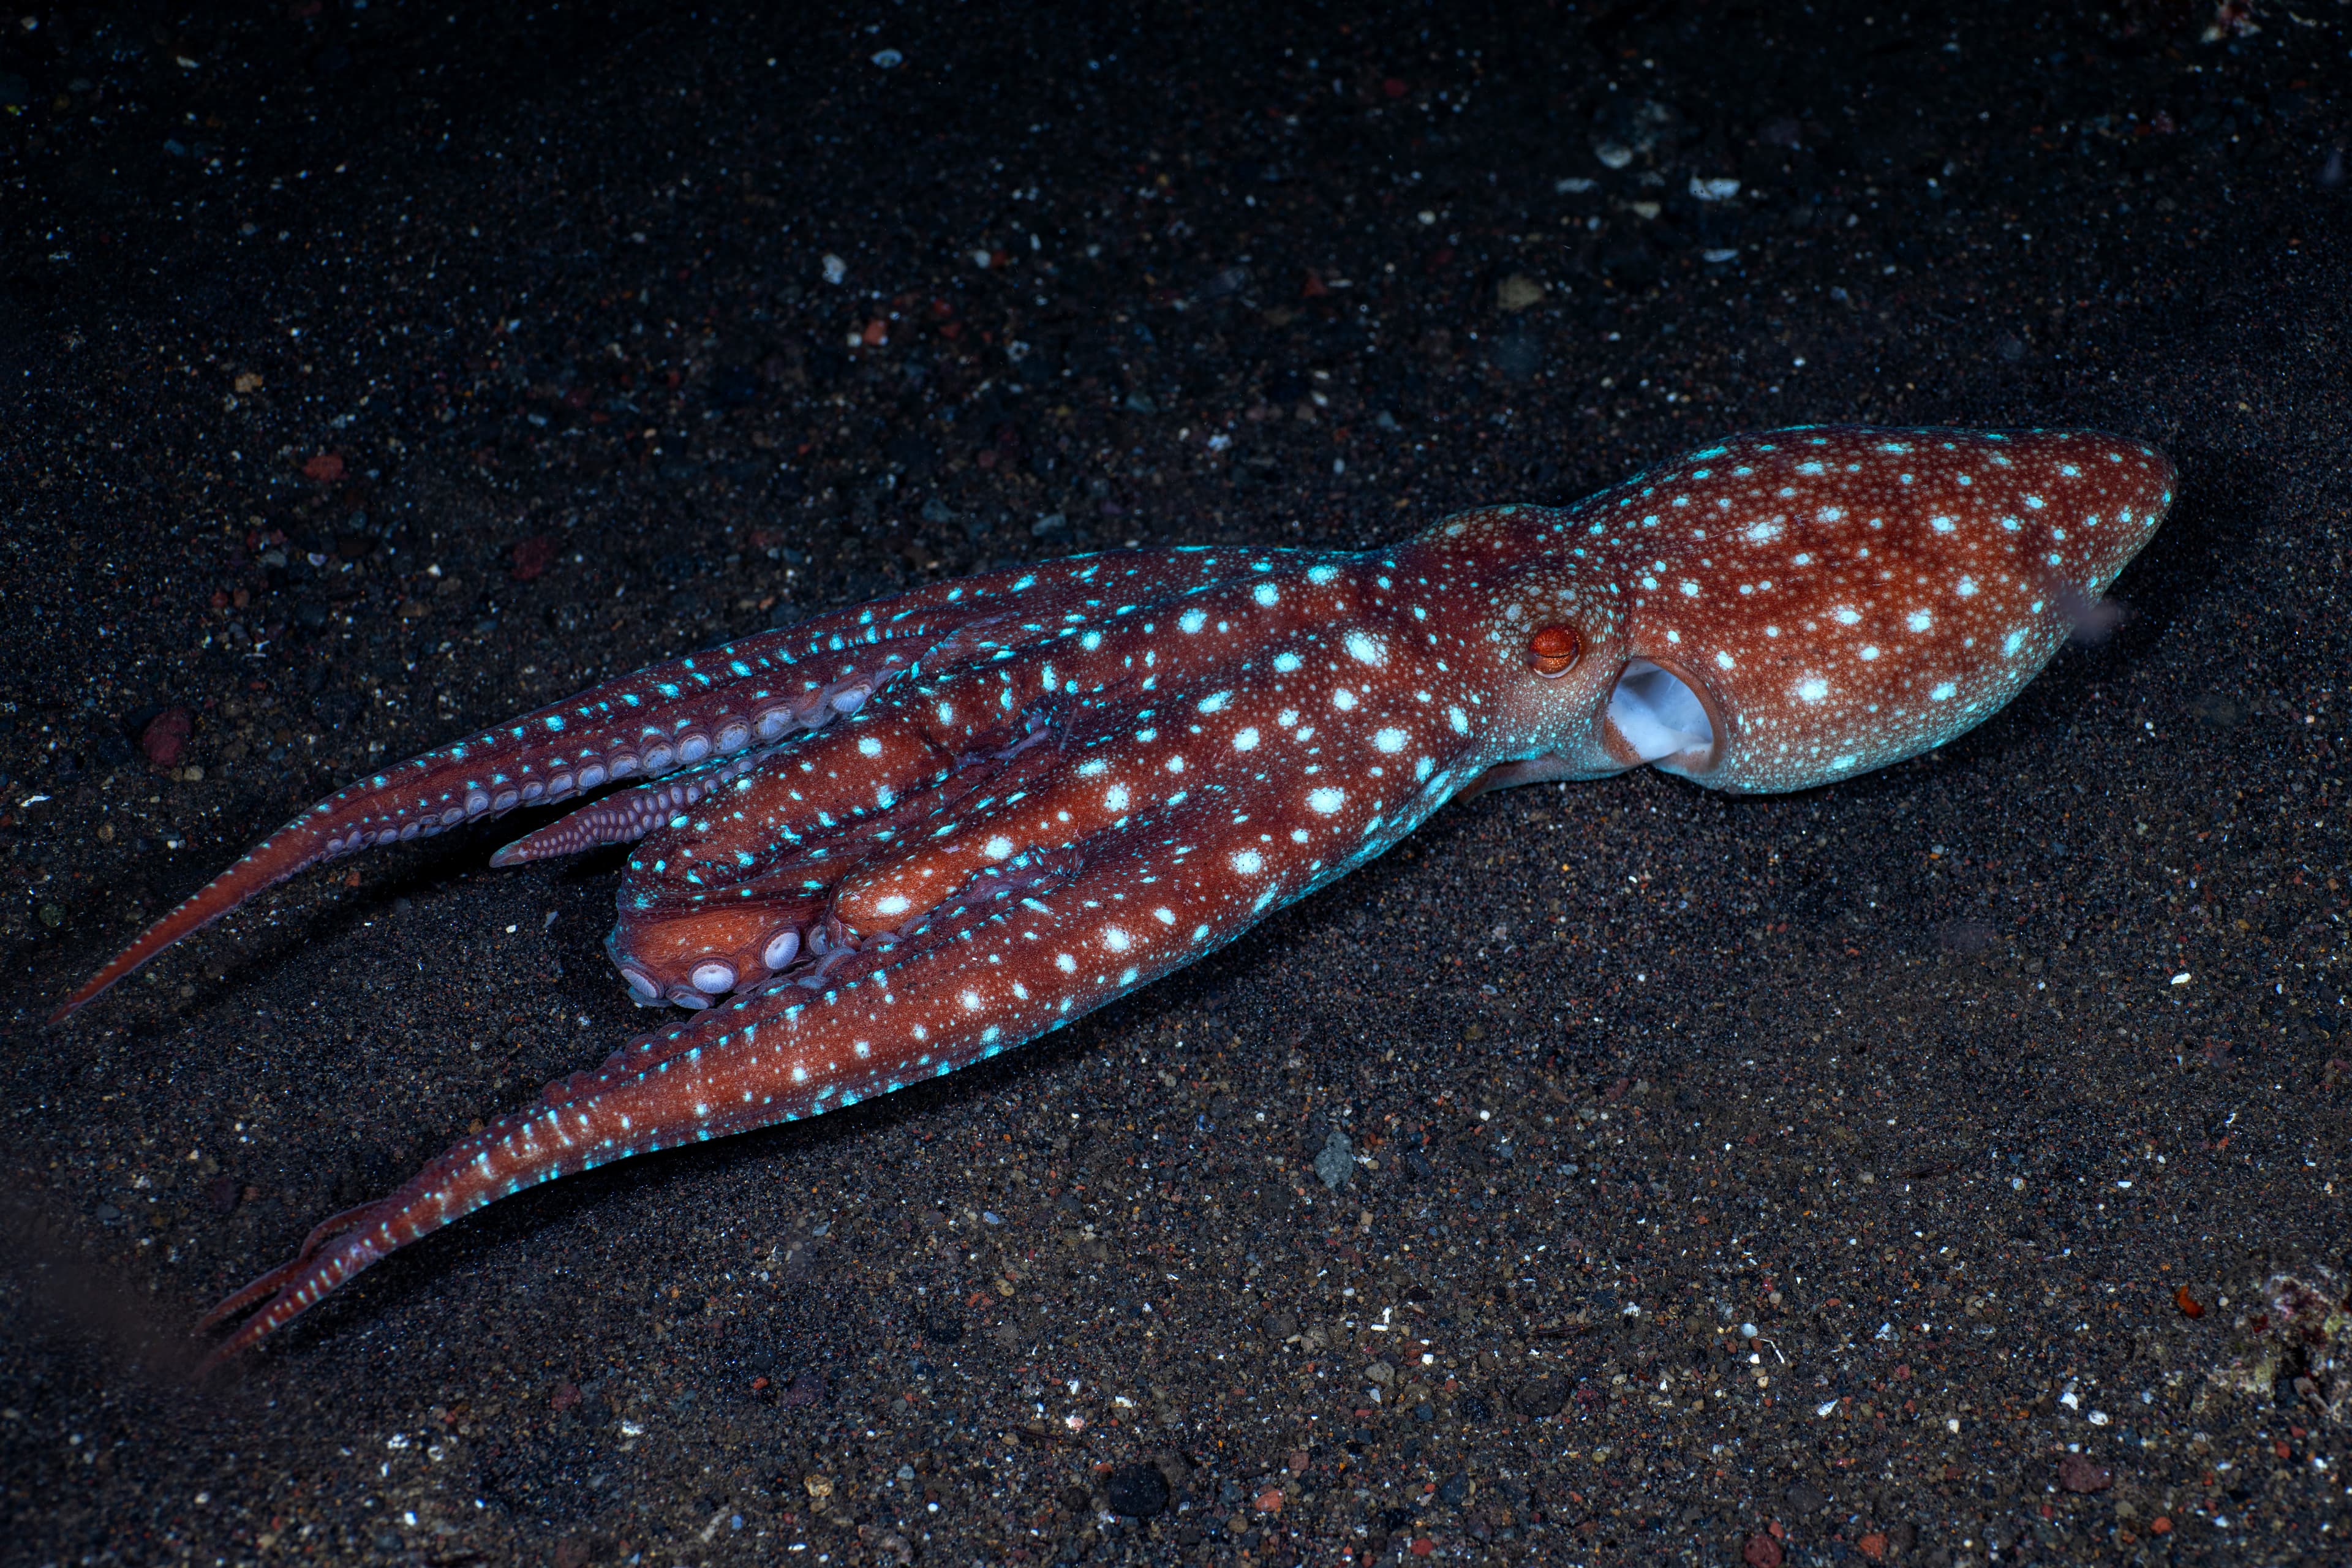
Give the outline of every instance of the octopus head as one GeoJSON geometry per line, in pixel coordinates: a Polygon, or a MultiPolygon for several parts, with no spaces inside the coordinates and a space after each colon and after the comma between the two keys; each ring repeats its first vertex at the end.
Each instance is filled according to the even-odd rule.
{"type": "Polygon", "coordinates": [[[2173,500],[2175,470],[2152,447],[2095,431],[1970,432],[1822,427],[1738,437],[1655,468],[1570,509],[1493,508],[1444,524],[1467,614],[1523,670],[1494,677],[1508,716],[1506,782],[1593,777],[1645,765],[1737,794],[1811,788],[1932,751],[2000,710],[2072,635],[2095,637],[2113,617],[2098,602],[2156,528],[2173,500]]]}

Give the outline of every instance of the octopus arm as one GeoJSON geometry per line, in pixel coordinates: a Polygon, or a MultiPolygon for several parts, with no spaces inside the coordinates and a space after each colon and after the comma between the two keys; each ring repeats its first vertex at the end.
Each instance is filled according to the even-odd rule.
{"type": "Polygon", "coordinates": [[[860,953],[814,987],[787,976],[625,1046],[598,1070],[551,1084],[542,1100],[452,1145],[393,1194],[319,1226],[295,1258],[225,1300],[205,1321],[213,1329],[251,1311],[212,1352],[215,1363],[258,1342],[373,1263],[482,1206],[540,1183],[635,1155],[817,1115],[966,1067],[1058,1028],[1223,944],[1281,903],[1282,874],[1241,876],[1233,869],[1234,848],[1216,840],[1221,814],[1206,806],[1156,814],[1069,853],[1028,856],[975,879],[914,931],[860,953]]]}
{"type": "Polygon", "coordinates": [[[1001,795],[1049,770],[1055,754],[1042,728],[999,754],[981,756],[905,784],[903,794],[866,785],[869,803],[880,793],[888,804],[861,812],[845,809],[827,826],[804,822],[809,806],[799,785],[816,782],[794,766],[746,781],[726,809],[683,815],[652,832],[632,861],[632,877],[620,892],[620,918],[606,945],[624,979],[640,997],[703,1006],[709,994],[746,989],[804,959],[820,960],[865,936],[895,936],[924,916],[964,879],[937,881],[919,907],[908,902],[854,932],[829,917],[842,880],[875,857],[889,857],[903,838],[919,838],[966,799],[1001,795]]]}
{"type": "Polygon", "coordinates": [[[560,802],[626,778],[651,779],[718,760],[719,766],[677,787],[692,796],[734,771],[747,751],[848,714],[925,659],[961,662],[995,637],[1019,637],[987,578],[952,585],[960,603],[940,589],[844,612],[651,667],[356,782],[299,815],[150,927],[64,1001],[51,1021],[68,1016],[173,944],[268,889],[319,863],[370,847],[433,835],[524,806],[560,802]]]}
{"type": "MultiPolygon", "coordinates": [[[[654,666],[356,782],[296,817],[142,932],[53,1012],[52,1022],[70,1015],[160,952],[261,892],[314,865],[367,847],[428,836],[520,807],[562,801],[624,779],[649,780],[824,726],[915,669],[968,665],[1054,638],[1077,621],[1106,617],[1192,590],[1217,570],[1216,552],[1159,549],[1082,557],[943,583],[654,666]]],[[[562,850],[543,844],[511,847],[510,861],[562,850]]],[[[612,832],[613,823],[586,824],[576,837],[612,832]]]]}

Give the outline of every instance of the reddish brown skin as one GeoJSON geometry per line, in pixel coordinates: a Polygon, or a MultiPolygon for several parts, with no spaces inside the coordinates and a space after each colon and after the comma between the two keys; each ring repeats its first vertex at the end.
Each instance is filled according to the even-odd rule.
{"type": "Polygon", "coordinates": [[[587,792],[613,774],[645,780],[536,830],[496,856],[499,865],[636,840],[610,947],[635,992],[697,1009],[442,1153],[398,1192],[320,1226],[296,1258],[221,1303],[206,1327],[255,1308],[215,1357],[257,1343],[373,1261],[520,1187],[651,1150],[821,1113],[1012,1048],[1182,966],[1380,853],[1465,788],[1605,775],[1644,763],[1733,793],[1810,788],[1939,746],[2009,701],[2145,542],[2171,501],[2172,468],[2152,448],[2097,433],[1813,428],[1733,437],[1561,510],[1507,505],[1459,515],[1398,546],[1362,552],[1151,551],[1080,559],[948,584],[644,671],[360,783],[299,817],[140,938],[59,1009],[69,1013],[174,941],[305,866],[362,847],[587,792]],[[1663,670],[1686,702],[1642,709],[1620,697],[1663,670]]]}

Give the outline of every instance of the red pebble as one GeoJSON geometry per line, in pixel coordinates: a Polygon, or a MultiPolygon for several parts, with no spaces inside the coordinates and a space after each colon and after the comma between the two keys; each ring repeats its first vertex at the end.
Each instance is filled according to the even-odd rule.
{"type": "Polygon", "coordinates": [[[531,582],[543,574],[556,560],[557,547],[551,537],[541,534],[524,539],[512,547],[510,554],[510,576],[516,582],[531,582]]]}
{"type": "Polygon", "coordinates": [[[1781,1544],[1767,1532],[1759,1531],[1748,1536],[1742,1550],[1742,1561],[1750,1568],[1780,1568],[1785,1559],[1781,1544]]]}
{"type": "Polygon", "coordinates": [[[176,766],[181,760],[193,731],[193,716],[185,707],[171,707],[156,714],[140,731],[138,742],[141,751],[151,763],[158,767],[176,766]]]}
{"type": "Polygon", "coordinates": [[[304,463],[302,470],[306,477],[320,483],[332,483],[340,480],[345,476],[345,461],[339,453],[324,452],[312,457],[304,463]]]}
{"type": "Polygon", "coordinates": [[[2084,1494],[2106,1490],[2112,1484],[2111,1473],[2084,1455],[2074,1454],[2062,1457],[2059,1465],[2059,1483],[2062,1489],[2071,1493],[2084,1494]]]}

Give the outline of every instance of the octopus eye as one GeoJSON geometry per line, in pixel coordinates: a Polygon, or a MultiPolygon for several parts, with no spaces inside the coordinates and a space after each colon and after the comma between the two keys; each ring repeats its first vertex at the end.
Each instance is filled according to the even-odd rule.
{"type": "Polygon", "coordinates": [[[1583,651],[1580,638],[1573,628],[1555,625],[1540,628],[1532,635],[1528,645],[1527,658],[1528,668],[1548,679],[1556,679],[1565,675],[1576,666],[1583,651]]]}

